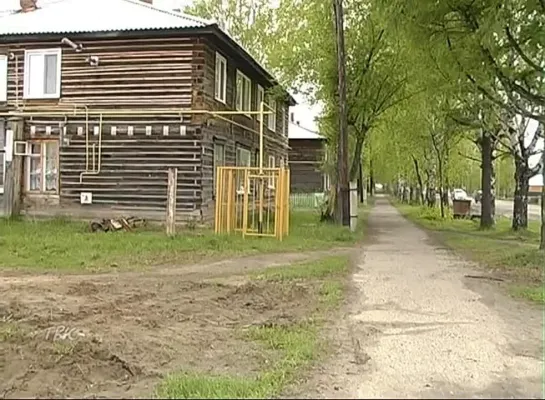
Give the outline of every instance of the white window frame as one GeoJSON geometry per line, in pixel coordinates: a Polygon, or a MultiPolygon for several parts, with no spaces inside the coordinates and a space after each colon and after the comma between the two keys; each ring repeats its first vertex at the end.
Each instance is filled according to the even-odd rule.
{"type": "Polygon", "coordinates": [[[217,180],[217,168],[221,166],[225,166],[225,153],[226,155],[225,147],[225,143],[221,142],[217,141],[219,142],[214,142],[213,147],[213,191],[215,195],[216,190],[217,180]],[[221,156],[222,161],[221,165],[218,164],[218,160],[217,158],[218,152],[221,149],[222,158],[221,156]]]}
{"type": "Polygon", "coordinates": [[[270,114],[268,114],[267,125],[268,129],[274,132],[276,132],[276,120],[277,104],[276,100],[271,97],[269,99],[269,105],[270,109],[267,110],[273,112],[270,114]]]}
{"type": "Polygon", "coordinates": [[[227,71],[227,61],[225,57],[220,54],[221,53],[216,52],[215,67],[215,99],[220,102],[226,105],[227,71]],[[221,72],[223,72],[223,83],[221,80],[221,72]]]}
{"type": "MultiPolygon", "coordinates": [[[[243,73],[237,69],[236,74],[236,82],[235,86],[236,90],[236,109],[239,111],[251,111],[252,89],[252,83],[250,79],[243,73]],[[242,85],[239,88],[239,79],[242,85]],[[245,94],[247,95],[247,99],[245,99],[245,94]]],[[[250,118],[251,118],[251,114],[244,114],[250,118]]]]}
{"type": "MultiPolygon", "coordinates": [[[[265,93],[264,88],[260,85],[258,83],[257,88],[257,95],[256,99],[257,107],[257,111],[260,111],[261,103],[262,102],[264,102],[265,98],[265,93]]],[[[261,121],[261,116],[258,114],[257,113],[256,119],[257,121],[261,121]]],[[[265,107],[264,111],[267,111],[265,107]]]]}
{"type": "MultiPolygon", "coordinates": [[[[271,189],[275,189],[275,183],[274,172],[272,171],[268,171],[269,175],[268,184],[268,188],[271,189]]],[[[268,168],[275,168],[275,158],[273,155],[269,155],[268,158],[268,168]]]]}
{"type": "MultiPolygon", "coordinates": [[[[62,49],[56,48],[57,49],[31,50],[25,50],[24,73],[24,86],[23,97],[26,99],[56,99],[61,97],[61,81],[62,59],[62,49]],[[42,92],[41,94],[31,94],[30,81],[31,74],[30,67],[30,56],[43,56],[45,60],[46,55],[57,55],[57,62],[56,89],[54,94],[46,94],[42,92]]],[[[43,72],[45,75],[45,66],[43,72]]]]}
{"type": "Polygon", "coordinates": [[[0,53],[0,102],[7,102],[8,70],[8,56],[0,53]]]}
{"type": "Polygon", "coordinates": [[[59,177],[60,179],[59,170],[59,142],[56,140],[37,140],[28,142],[30,148],[31,144],[36,144],[40,145],[40,154],[33,154],[26,157],[25,168],[25,189],[28,194],[40,194],[59,195],[59,177]],[[46,170],[46,144],[55,144],[57,149],[57,157],[55,161],[55,168],[57,176],[56,189],[54,190],[45,190],[46,180],[45,174],[46,170]],[[30,175],[31,159],[40,157],[40,190],[30,190],[30,175]]]}

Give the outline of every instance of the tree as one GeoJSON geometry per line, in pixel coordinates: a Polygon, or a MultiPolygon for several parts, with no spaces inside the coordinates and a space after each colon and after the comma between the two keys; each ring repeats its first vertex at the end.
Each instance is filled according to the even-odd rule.
{"type": "Polygon", "coordinates": [[[338,202],[337,211],[337,223],[344,225],[350,225],[350,201],[348,167],[348,117],[347,100],[346,77],[345,43],[344,30],[344,21],[343,0],[334,0],[333,4],[335,20],[336,44],[337,57],[338,97],[339,113],[338,111],[339,140],[337,146],[338,184],[337,193],[338,202]]]}

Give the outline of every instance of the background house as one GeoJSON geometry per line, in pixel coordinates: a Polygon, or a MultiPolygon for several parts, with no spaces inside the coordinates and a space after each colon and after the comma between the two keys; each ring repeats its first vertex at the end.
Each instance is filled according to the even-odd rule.
{"type": "Polygon", "coordinates": [[[324,160],[326,139],[317,133],[306,128],[293,121],[289,125],[289,164],[291,180],[291,187],[290,191],[293,193],[322,193],[328,186],[328,177],[322,170],[322,165],[324,160]]]}
{"type": "Polygon", "coordinates": [[[166,202],[167,169],[178,167],[177,209],[179,218],[196,217],[210,220],[214,213],[215,169],[221,165],[255,165],[259,144],[259,116],[251,114],[263,100],[276,112],[264,119],[265,166],[280,166],[288,156],[288,108],[295,103],[289,93],[274,97],[268,93],[278,82],[240,46],[211,21],[155,8],[140,0],[38,0],[39,9],[22,12],[2,12],[0,19],[0,134],[10,117],[19,116],[22,133],[21,140],[27,143],[23,163],[21,182],[21,200],[24,214],[35,215],[104,216],[129,212],[153,219],[163,219],[166,202]],[[82,194],[91,194],[91,204],[82,204],[82,194]],[[240,116],[213,114],[239,110],[240,116]]]}

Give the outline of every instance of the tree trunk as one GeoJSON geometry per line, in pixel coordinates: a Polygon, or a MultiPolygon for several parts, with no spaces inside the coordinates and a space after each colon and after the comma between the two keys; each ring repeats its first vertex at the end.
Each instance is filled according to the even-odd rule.
{"type": "Polygon", "coordinates": [[[421,205],[424,205],[425,201],[424,194],[424,187],[419,167],[418,161],[413,155],[413,161],[418,182],[419,190],[419,195],[418,197],[420,200],[421,205]]]}
{"type": "Polygon", "coordinates": [[[358,186],[358,192],[359,202],[362,203],[364,202],[363,185],[364,185],[363,174],[363,167],[361,162],[359,167],[358,186]]]}
{"type": "Polygon", "coordinates": [[[375,194],[375,183],[374,178],[373,161],[371,157],[370,161],[369,180],[369,194],[372,198],[375,194]]]}
{"type": "Polygon", "coordinates": [[[362,154],[364,143],[364,139],[360,137],[357,137],[353,155],[352,162],[349,175],[351,181],[355,179],[358,176],[362,162],[362,154]]]}
{"type": "Polygon", "coordinates": [[[541,174],[543,181],[543,185],[541,188],[541,240],[539,246],[541,250],[545,251],[545,146],[541,155],[542,174],[541,174]]]}
{"type": "Polygon", "coordinates": [[[528,228],[528,204],[529,182],[529,177],[530,173],[528,165],[523,159],[516,157],[515,160],[515,172],[514,174],[515,182],[514,203],[513,208],[512,229],[515,231],[523,230],[528,228]]]}
{"type": "Polygon", "coordinates": [[[481,212],[481,216],[480,225],[481,229],[488,229],[494,226],[494,218],[492,212],[492,176],[493,146],[491,133],[483,132],[480,139],[481,155],[481,183],[482,189],[481,212]]]}

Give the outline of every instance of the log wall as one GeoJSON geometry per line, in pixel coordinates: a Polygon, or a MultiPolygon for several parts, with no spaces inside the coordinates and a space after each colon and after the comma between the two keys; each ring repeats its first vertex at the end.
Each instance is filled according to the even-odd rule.
{"type": "Polygon", "coordinates": [[[201,126],[192,115],[161,114],[152,110],[159,108],[192,108],[195,37],[161,38],[111,38],[107,39],[79,38],[74,42],[83,44],[85,51],[79,54],[60,44],[61,36],[45,41],[29,41],[0,44],[0,53],[14,53],[8,64],[8,102],[0,105],[0,111],[37,107],[49,111],[61,110],[61,104],[80,105],[76,114],[69,112],[64,116],[51,116],[35,114],[25,120],[25,140],[59,140],[59,191],[58,195],[25,193],[23,202],[27,215],[65,215],[86,217],[92,215],[114,215],[133,213],[154,219],[163,219],[166,205],[167,172],[170,167],[178,167],[177,207],[180,219],[200,215],[201,195],[201,126]],[[34,49],[62,48],[61,80],[61,99],[27,100],[23,98],[24,66],[24,51],[34,49]],[[86,130],[89,132],[89,169],[92,170],[91,145],[96,145],[95,168],[98,168],[98,149],[100,117],[93,109],[117,109],[141,110],[141,114],[104,115],[102,119],[102,163],[100,174],[84,176],[80,184],[80,174],[86,170],[86,130]],[[93,192],[93,204],[81,206],[80,192],[93,192]],[[86,60],[90,55],[99,57],[99,65],[93,68],[86,60]],[[84,105],[91,111],[86,115],[84,105]]]}
{"type": "Polygon", "coordinates": [[[324,190],[323,173],[321,170],[321,165],[324,155],[324,145],[323,140],[311,139],[293,139],[289,141],[290,146],[289,155],[289,165],[291,173],[290,191],[294,193],[301,192],[307,193],[320,192],[324,190]]]}
{"type": "MultiPolygon", "coordinates": [[[[262,86],[266,92],[272,85],[261,78],[245,63],[222,50],[219,44],[211,39],[201,39],[197,46],[200,57],[205,63],[201,73],[196,78],[197,85],[195,89],[197,95],[195,107],[213,110],[235,110],[235,97],[236,73],[237,69],[246,75],[252,81],[251,94],[251,106],[252,110],[258,111],[257,96],[257,85],[262,86]],[[226,104],[216,101],[214,97],[215,69],[215,57],[216,51],[227,59],[227,79],[226,104]]],[[[219,120],[210,118],[204,122],[202,139],[203,151],[202,178],[202,190],[203,214],[209,219],[213,217],[214,205],[213,166],[214,151],[214,142],[225,145],[225,165],[234,167],[236,159],[236,148],[239,146],[250,151],[252,155],[252,165],[258,166],[259,140],[259,123],[254,116],[236,115],[231,118],[238,124],[248,127],[248,129],[219,120]]],[[[283,114],[281,105],[277,104],[276,128],[274,132],[264,126],[264,167],[268,167],[268,159],[269,155],[275,156],[277,168],[282,157],[287,163],[288,155],[288,140],[284,132],[284,127],[288,122],[289,111],[287,102],[284,106],[285,113],[283,114]]]]}
{"type": "MultiPolygon", "coordinates": [[[[227,165],[234,165],[236,146],[242,146],[257,154],[259,143],[258,124],[254,117],[234,116],[233,120],[249,130],[209,116],[161,114],[159,108],[225,111],[235,110],[235,75],[238,68],[252,80],[252,108],[257,111],[257,82],[266,90],[271,86],[246,61],[229,51],[212,36],[178,33],[166,35],[156,33],[145,38],[140,34],[113,34],[109,37],[92,35],[74,35],[69,38],[84,47],[82,54],[60,44],[63,35],[52,36],[40,41],[30,38],[8,42],[4,37],[0,45],[0,54],[13,54],[8,63],[8,102],[0,105],[0,111],[28,110],[38,106],[45,111],[65,110],[63,116],[49,116],[35,111],[32,117],[25,117],[24,140],[59,140],[59,193],[55,195],[24,193],[23,203],[27,214],[48,216],[59,214],[80,217],[114,215],[132,213],[149,218],[164,220],[167,189],[167,170],[172,167],[178,168],[177,208],[180,219],[199,217],[210,220],[213,215],[213,150],[215,140],[225,144],[227,165]],[[24,100],[24,50],[62,48],[61,81],[61,99],[24,100]],[[99,115],[92,110],[141,110],[141,114],[102,115],[102,166],[99,174],[84,176],[80,184],[80,174],[86,170],[85,160],[86,150],[85,137],[88,130],[90,144],[87,148],[90,158],[92,143],[98,148],[99,115]],[[226,58],[228,66],[227,101],[225,105],[214,100],[215,58],[216,50],[226,58]],[[93,205],[80,205],[80,192],[93,192],[93,205]],[[99,58],[99,66],[90,66],[86,59],[91,55],[99,58]],[[68,106],[79,105],[76,113],[66,111],[68,106]]],[[[287,160],[287,138],[283,133],[283,126],[288,123],[287,104],[285,114],[277,107],[277,131],[272,133],[265,126],[265,167],[270,155],[275,155],[277,166],[281,157],[287,160]]]]}

